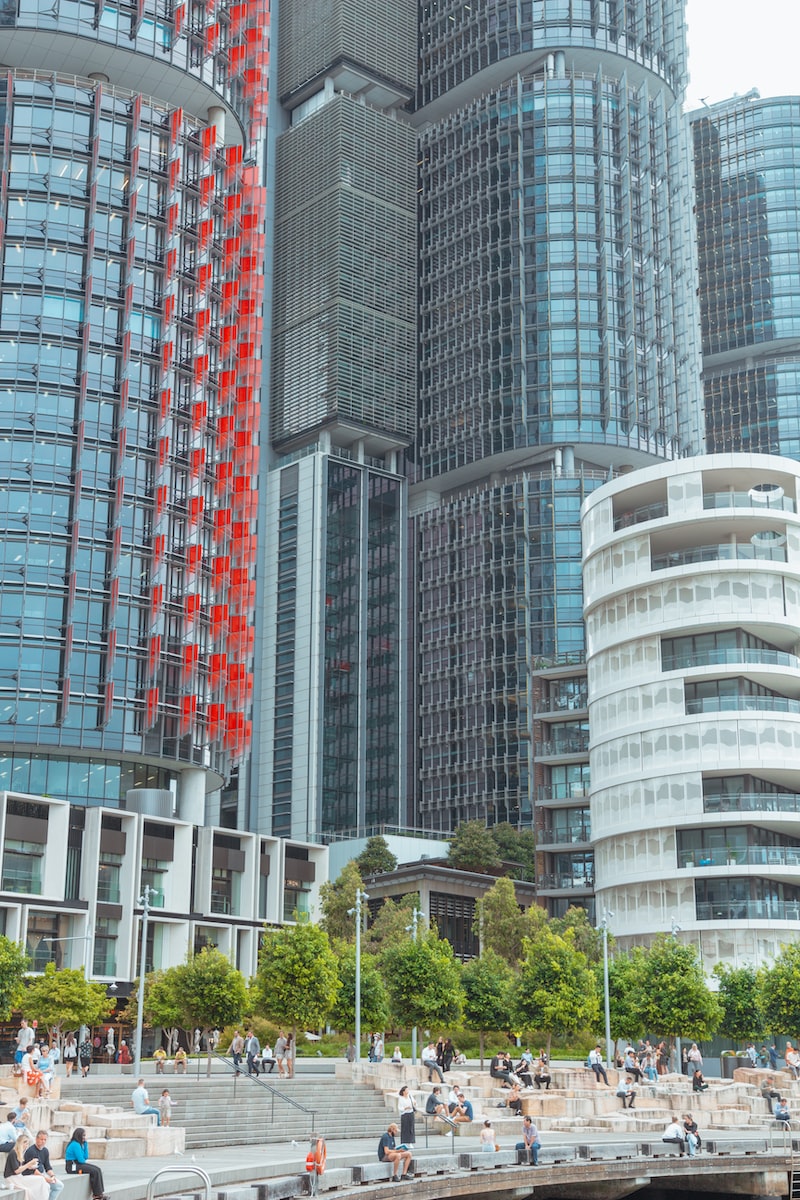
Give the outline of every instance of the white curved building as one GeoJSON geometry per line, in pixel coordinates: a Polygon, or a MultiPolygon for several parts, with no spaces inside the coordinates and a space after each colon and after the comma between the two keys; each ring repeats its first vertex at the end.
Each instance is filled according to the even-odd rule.
{"type": "Polygon", "coordinates": [[[595,850],[597,910],[614,912],[609,924],[621,947],[647,943],[655,934],[680,925],[679,936],[699,946],[707,971],[718,961],[758,963],[775,956],[781,944],[800,937],[800,517],[798,513],[799,464],[777,456],[733,454],[687,459],[634,472],[602,487],[584,502],[582,519],[591,761],[591,819],[595,850]]]}

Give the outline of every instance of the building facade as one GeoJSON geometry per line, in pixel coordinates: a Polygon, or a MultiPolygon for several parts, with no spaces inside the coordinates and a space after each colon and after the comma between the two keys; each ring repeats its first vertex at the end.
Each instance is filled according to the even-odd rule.
{"type": "Polygon", "coordinates": [[[635,472],[602,488],[586,501],[583,518],[592,819],[598,910],[610,910],[609,925],[622,949],[679,926],[677,935],[699,947],[707,974],[718,963],[768,962],[800,932],[800,537],[798,463],[779,456],[732,454],[696,458],[635,472]]]}
{"type": "Polygon", "coordinates": [[[612,473],[699,449],[702,436],[688,135],[679,107],[686,78],[684,4],[549,0],[521,6],[432,5],[421,9],[421,65],[414,118],[420,141],[420,425],[411,500],[416,563],[418,749],[415,768],[417,824],[445,831],[467,817],[540,826],[547,905],[555,912],[590,895],[592,876],[587,804],[588,750],[580,557],[580,505],[612,473]]]}
{"type": "Polygon", "coordinates": [[[248,752],[251,730],[256,504],[265,204],[261,150],[266,120],[269,12],[262,0],[233,5],[61,3],[47,10],[23,0],[11,0],[0,7],[0,354],[3,556],[0,590],[0,787],[90,807],[121,807],[131,787],[172,793],[174,814],[200,825],[207,817],[207,793],[217,790],[248,752]]]}
{"type": "Polygon", "coordinates": [[[370,0],[282,0],[273,127],[275,138],[274,270],[268,464],[263,482],[261,559],[264,591],[259,637],[255,743],[249,795],[249,828],[308,840],[378,824],[406,825],[406,626],[407,488],[404,454],[416,431],[416,136],[405,111],[416,81],[416,18],[413,6],[370,0]]]}
{"type": "Polygon", "coordinates": [[[697,200],[697,215],[707,446],[709,452],[740,451],[773,453],[800,458],[800,306],[797,299],[800,282],[800,97],[761,98],[755,91],[692,114],[697,200]]]}

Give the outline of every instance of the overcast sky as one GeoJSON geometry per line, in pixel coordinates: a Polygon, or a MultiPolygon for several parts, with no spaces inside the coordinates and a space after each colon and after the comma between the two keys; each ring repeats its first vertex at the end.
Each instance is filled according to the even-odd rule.
{"type": "Polygon", "coordinates": [[[690,82],[687,94],[687,108],[699,107],[702,97],[710,104],[757,87],[762,97],[800,93],[800,5],[795,0],[687,0],[690,82]]]}

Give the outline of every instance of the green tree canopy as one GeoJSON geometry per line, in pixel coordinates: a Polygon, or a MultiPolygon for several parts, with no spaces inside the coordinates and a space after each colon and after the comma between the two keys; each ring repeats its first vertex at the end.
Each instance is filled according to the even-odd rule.
{"type": "Polygon", "coordinates": [[[431,930],[414,941],[409,940],[389,945],[381,955],[381,968],[387,984],[392,1011],[399,1024],[408,1027],[420,1025],[450,1026],[458,1023],[462,1014],[463,998],[460,976],[461,972],[450,943],[439,938],[435,932],[431,930]]]}
{"type": "Polygon", "coordinates": [[[450,843],[448,854],[448,862],[453,866],[467,871],[480,872],[493,871],[501,865],[501,861],[496,844],[491,833],[482,821],[472,820],[461,824],[456,830],[450,843]]]}
{"type": "Polygon", "coordinates": [[[501,822],[491,827],[490,832],[503,863],[518,864],[517,868],[509,872],[518,879],[532,882],[535,878],[536,837],[530,829],[519,829],[507,822],[501,822]]]}
{"type": "Polygon", "coordinates": [[[591,964],[602,962],[603,954],[603,938],[602,931],[593,926],[585,908],[571,905],[563,917],[551,919],[551,927],[555,932],[564,934],[570,931],[572,935],[574,947],[586,955],[587,961],[591,964]]]}
{"type": "Polygon", "coordinates": [[[800,1028],[800,943],[791,943],[783,946],[780,954],[773,964],[758,971],[758,981],[761,1009],[765,1024],[774,1034],[797,1035],[796,1031],[800,1028]]]}
{"type": "Polygon", "coordinates": [[[60,1042],[63,1030],[77,1028],[84,1024],[89,1026],[96,1025],[115,1009],[115,1001],[108,998],[104,985],[87,981],[82,969],[57,969],[54,963],[46,963],[43,975],[27,977],[23,1003],[26,1013],[42,1025],[55,1031],[60,1042]]]}
{"type": "Polygon", "coordinates": [[[397,858],[391,851],[385,839],[380,834],[369,838],[363,850],[354,860],[362,878],[369,876],[391,872],[397,867],[397,858]]]}
{"type": "Polygon", "coordinates": [[[521,908],[517,899],[513,881],[504,875],[498,879],[475,906],[482,952],[490,950],[513,966],[520,961],[523,955],[523,943],[525,936],[532,936],[548,921],[544,910],[535,905],[526,911],[521,908]]]}
{"type": "Polygon", "coordinates": [[[719,1033],[737,1042],[743,1040],[756,1038],[762,1028],[761,1013],[761,998],[757,970],[752,966],[734,967],[724,963],[718,963],[713,970],[719,981],[718,997],[722,1012],[719,1033]]]}
{"type": "Polygon", "coordinates": [[[351,859],[343,868],[335,880],[323,883],[320,889],[320,896],[322,915],[320,925],[330,938],[351,942],[355,941],[355,917],[349,911],[355,907],[357,889],[363,890],[363,880],[356,861],[351,859]]]}
{"type": "Polygon", "coordinates": [[[248,990],[244,977],[217,947],[205,947],[197,954],[189,955],[185,962],[164,972],[163,982],[165,1001],[171,991],[178,1003],[179,1024],[186,1029],[200,1028],[205,1037],[208,1048],[207,1073],[211,1071],[211,1049],[209,1033],[216,1028],[222,1029],[241,1020],[248,1007],[248,990]]]}
{"type": "Polygon", "coordinates": [[[586,956],[575,948],[570,934],[560,935],[545,926],[535,936],[524,940],[524,957],[519,966],[512,998],[512,1009],[518,1026],[528,1031],[547,1034],[548,1050],[552,1035],[569,1035],[598,1026],[599,1006],[595,975],[587,964],[586,956]]]}
{"type": "Polygon", "coordinates": [[[486,1031],[509,1030],[513,1022],[510,1004],[514,973],[508,963],[492,950],[486,950],[480,957],[472,959],[463,966],[461,979],[464,995],[464,1006],[463,1023],[466,1029],[478,1032],[480,1036],[480,1056],[482,1069],[484,1056],[484,1036],[486,1031]]]}
{"type": "MultiPolygon", "coordinates": [[[[420,907],[419,893],[415,892],[406,895],[396,901],[390,898],[384,900],[374,919],[362,936],[362,949],[379,956],[386,946],[411,938],[412,916],[414,909],[420,907]]],[[[425,932],[427,922],[421,921],[418,927],[420,932],[425,932]]]]}
{"type": "MultiPolygon", "coordinates": [[[[615,1043],[621,1039],[632,1039],[642,1036],[645,1032],[642,995],[645,952],[641,947],[634,947],[630,952],[615,955],[609,963],[609,1005],[611,1033],[615,1043]]],[[[602,995],[602,968],[597,968],[598,988],[602,995]]]]}
{"type": "Polygon", "coordinates": [[[23,977],[30,965],[28,955],[20,945],[0,934],[0,1019],[7,1020],[20,1003],[24,990],[23,977]]]}
{"type": "MultiPolygon", "coordinates": [[[[174,972],[158,970],[147,974],[145,978],[143,1018],[143,1022],[147,1027],[160,1026],[166,1035],[169,1053],[173,1053],[177,1045],[181,1022],[182,1010],[177,992],[174,972]]],[[[126,1018],[132,1025],[136,1025],[138,1014],[138,977],[135,982],[125,1010],[126,1018]]]]}
{"type": "Polygon", "coordinates": [[[644,955],[641,983],[641,1025],[653,1034],[674,1037],[679,1036],[698,1039],[711,1037],[719,1026],[722,1013],[720,1003],[708,987],[695,947],[666,934],[660,934],[644,955]]]}
{"type": "Polygon", "coordinates": [[[259,954],[258,967],[253,989],[256,1011],[279,1024],[311,1031],[323,1025],[331,1013],[337,1001],[341,987],[337,959],[325,930],[309,923],[299,923],[291,926],[265,930],[259,954]]]}
{"type": "MultiPolygon", "coordinates": [[[[375,956],[361,951],[361,1019],[362,1029],[383,1030],[389,1021],[389,1003],[387,990],[375,956]]],[[[356,992],[355,985],[356,966],[355,959],[355,946],[340,942],[334,946],[338,961],[338,970],[341,987],[334,1005],[330,1013],[330,1020],[337,1029],[352,1032],[355,1027],[356,992]]]]}

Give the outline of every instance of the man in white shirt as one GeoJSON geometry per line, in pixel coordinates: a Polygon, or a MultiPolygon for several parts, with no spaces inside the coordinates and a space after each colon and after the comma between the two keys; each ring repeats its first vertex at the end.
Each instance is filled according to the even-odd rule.
{"type": "Polygon", "coordinates": [[[0,1152],[7,1153],[14,1148],[18,1136],[20,1132],[15,1125],[16,1113],[12,1111],[7,1114],[7,1118],[0,1126],[0,1152]]]}
{"type": "Polygon", "coordinates": [[[466,1099],[463,1092],[458,1086],[454,1086],[449,1093],[448,1102],[449,1112],[454,1121],[463,1123],[470,1122],[474,1119],[474,1114],[473,1107],[470,1101],[466,1099]]]}
{"type": "Polygon", "coordinates": [[[440,1083],[444,1083],[444,1078],[443,1073],[436,1059],[436,1049],[434,1043],[430,1042],[421,1052],[421,1060],[422,1064],[428,1071],[428,1080],[431,1082],[434,1071],[438,1077],[440,1083]]]}
{"type": "Polygon", "coordinates": [[[685,1148],[684,1141],[684,1132],[678,1121],[677,1116],[673,1115],[670,1123],[666,1128],[662,1137],[663,1142],[677,1144],[680,1148],[682,1154],[685,1148]]]}
{"type": "Polygon", "coordinates": [[[137,1087],[131,1093],[131,1098],[135,1113],[138,1115],[155,1115],[157,1119],[157,1125],[160,1125],[160,1116],[158,1108],[152,1107],[149,1102],[149,1096],[146,1088],[144,1078],[139,1078],[137,1087]]]}

